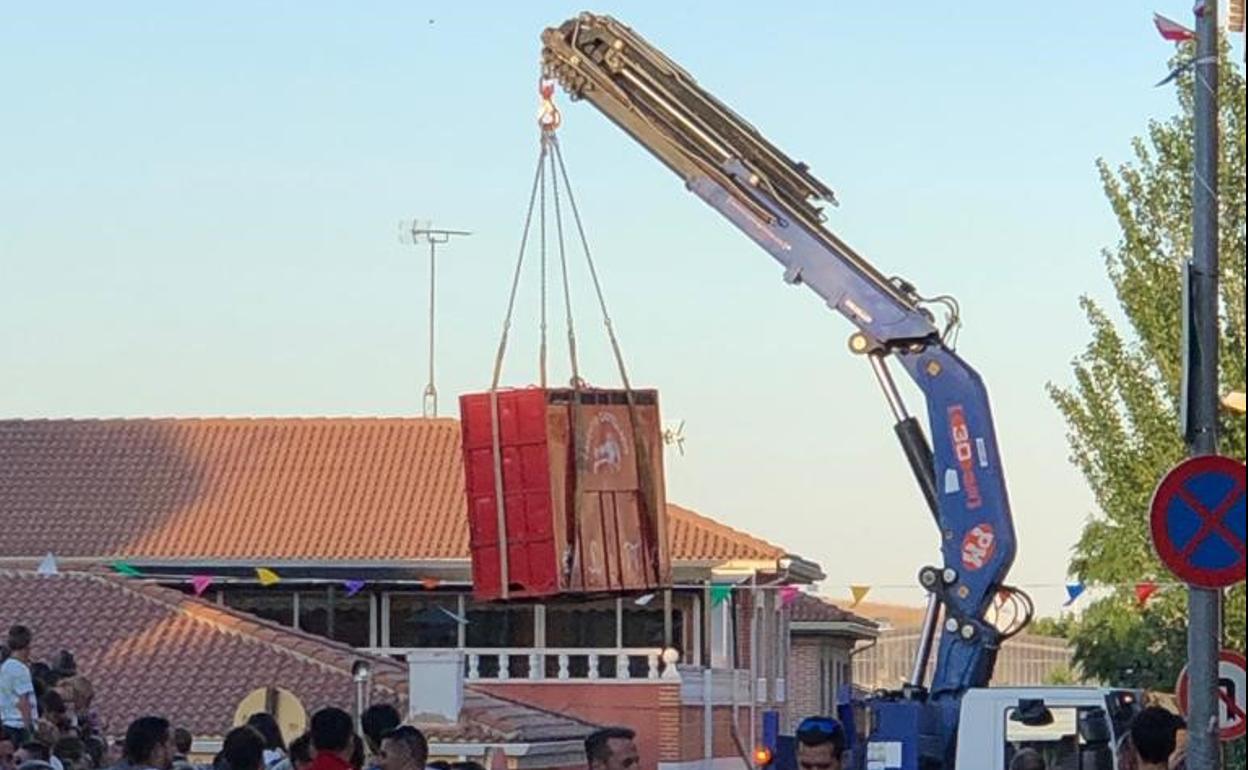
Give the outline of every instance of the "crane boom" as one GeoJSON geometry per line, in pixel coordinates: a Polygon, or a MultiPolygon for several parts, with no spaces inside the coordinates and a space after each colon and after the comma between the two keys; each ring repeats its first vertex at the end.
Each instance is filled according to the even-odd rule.
{"type": "Polygon", "coordinates": [[[951,763],[957,735],[958,707],[965,691],[989,683],[1002,635],[985,618],[1013,562],[1016,549],[1014,528],[986,389],[979,375],[952,350],[918,293],[907,282],[887,277],[823,225],[822,203],[835,203],[833,191],[763,137],[760,132],[703,89],[684,70],[626,26],[607,16],[584,14],[542,33],[545,74],[559,81],[572,98],[590,102],[681,177],[686,186],[753,239],[782,265],[786,282],[806,285],[858,328],[850,349],[869,357],[897,421],[896,430],[940,531],[943,566],[923,568],[919,579],[931,598],[923,642],[907,689],[874,703],[877,735],[897,734],[926,762],[951,763]],[[886,366],[889,359],[898,361],[925,395],[932,444],[906,408],[886,366]],[[941,640],[929,685],[926,680],[927,659],[937,632],[941,640]]]}

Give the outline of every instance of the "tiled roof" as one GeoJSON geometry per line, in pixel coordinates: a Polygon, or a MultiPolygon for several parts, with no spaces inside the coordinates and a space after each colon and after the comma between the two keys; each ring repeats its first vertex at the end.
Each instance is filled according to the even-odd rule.
{"type": "MultiPolygon", "coordinates": [[[[280,686],[292,692],[310,712],[327,704],[350,708],[354,695],[351,665],[366,656],[348,647],[285,628],[154,585],[102,575],[80,573],[40,576],[30,572],[0,570],[0,627],[23,622],[35,632],[34,652],[37,659],[47,658],[62,648],[74,652],[80,671],[92,681],[96,692],[94,703],[108,733],[117,734],[135,717],[157,712],[200,736],[221,736],[231,727],[235,710],[246,695],[260,687],[280,686]]],[[[379,702],[400,702],[406,690],[404,666],[385,658],[369,658],[375,667],[373,698],[379,702]]]]}
{"type": "MultiPolygon", "coordinates": [[[[156,713],[202,737],[222,736],[231,727],[235,711],[244,696],[258,688],[276,686],[291,691],[310,713],[327,704],[350,709],[354,699],[353,663],[367,658],[373,669],[373,702],[404,703],[407,690],[407,667],[391,659],[366,655],[347,646],[270,623],[151,584],[104,575],[70,572],[52,576],[0,569],[0,627],[23,622],[35,631],[35,658],[46,658],[62,648],[74,652],[79,669],[94,685],[94,703],[108,733],[117,735],[136,717],[156,713]]],[[[429,731],[430,737],[445,742],[540,742],[584,739],[595,726],[466,688],[461,723],[429,731]]]]}
{"type": "Polygon", "coordinates": [[[793,606],[791,621],[799,623],[850,623],[859,625],[869,628],[875,628],[877,624],[866,618],[842,608],[820,597],[802,594],[793,606]]]}
{"type": "MultiPolygon", "coordinates": [[[[6,525],[0,544],[0,557],[30,558],[53,552],[63,558],[141,558],[177,560],[465,560],[469,557],[459,423],[451,419],[377,418],[9,420],[0,422],[0,518],[6,525]]],[[[671,548],[675,561],[775,560],[783,549],[671,504],[671,548]]]]}

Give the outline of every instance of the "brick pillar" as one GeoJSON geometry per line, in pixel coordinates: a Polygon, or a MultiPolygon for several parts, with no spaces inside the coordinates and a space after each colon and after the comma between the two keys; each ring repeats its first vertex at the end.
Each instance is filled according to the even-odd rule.
{"type": "Polygon", "coordinates": [[[659,716],[658,721],[659,729],[659,762],[678,762],[682,760],[681,739],[681,723],[682,719],[680,685],[677,681],[659,686],[658,702],[659,716]]]}

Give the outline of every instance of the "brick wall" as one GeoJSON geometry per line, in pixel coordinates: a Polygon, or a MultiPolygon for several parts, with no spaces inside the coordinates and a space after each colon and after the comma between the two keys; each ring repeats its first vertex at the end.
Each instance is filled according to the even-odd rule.
{"type": "Polygon", "coordinates": [[[503,685],[492,685],[477,682],[473,684],[476,689],[507,699],[579,719],[600,726],[624,726],[636,731],[642,767],[656,767],[660,757],[662,719],[660,710],[661,694],[664,689],[676,689],[671,685],[640,683],[618,684],[556,684],[552,683],[532,684],[511,683],[503,685]]]}
{"type": "Polygon", "coordinates": [[[788,700],[782,712],[782,725],[787,732],[793,730],[804,717],[816,715],[834,715],[837,693],[835,686],[853,683],[851,660],[852,641],[848,640],[798,634],[793,637],[789,659],[788,700]]]}

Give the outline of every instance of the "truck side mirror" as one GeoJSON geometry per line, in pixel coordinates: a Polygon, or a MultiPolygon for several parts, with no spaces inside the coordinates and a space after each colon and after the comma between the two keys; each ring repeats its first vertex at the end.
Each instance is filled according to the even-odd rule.
{"type": "Polygon", "coordinates": [[[1104,709],[1093,709],[1081,710],[1078,715],[1078,732],[1084,747],[1080,752],[1080,770],[1113,770],[1114,762],[1112,743],[1112,731],[1107,713],[1104,709]]]}
{"type": "Polygon", "coordinates": [[[1042,699],[1020,699],[1019,703],[1009,718],[1028,727],[1042,727],[1052,725],[1055,720],[1054,715],[1042,699]]]}
{"type": "Polygon", "coordinates": [[[1084,744],[1091,746],[1106,745],[1110,744],[1113,738],[1108,716],[1104,709],[1096,708],[1097,709],[1080,710],[1078,717],[1078,727],[1079,735],[1084,744]]]}

